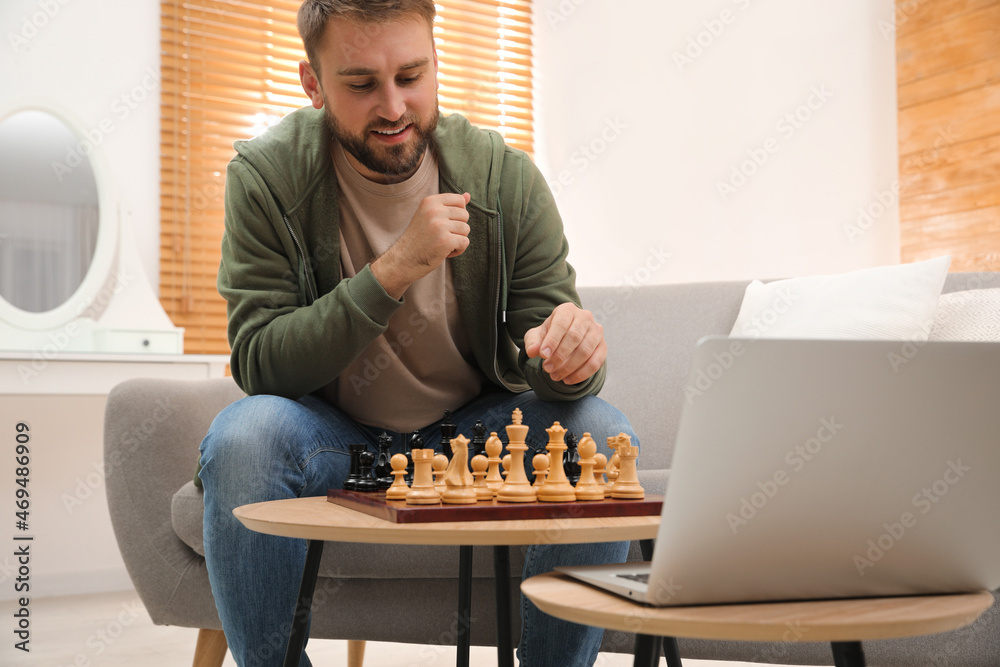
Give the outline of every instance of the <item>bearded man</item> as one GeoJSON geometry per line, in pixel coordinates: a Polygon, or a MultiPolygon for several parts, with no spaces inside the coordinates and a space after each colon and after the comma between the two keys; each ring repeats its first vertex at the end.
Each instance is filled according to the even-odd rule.
{"type": "MultiPolygon", "coordinates": [[[[547,185],[527,155],[506,145],[498,133],[475,128],[459,115],[439,117],[433,0],[306,0],[299,10],[299,28],[308,58],[299,65],[301,84],[313,105],[292,113],[257,139],[241,142],[227,172],[225,227],[218,287],[227,302],[232,375],[248,396],[219,413],[202,444],[199,477],[205,492],[205,550],[211,585],[231,652],[240,666],[280,664],[281,655],[263,649],[275,631],[291,622],[307,543],[246,530],[231,514],[236,506],[275,499],[322,495],[341,486],[349,471],[348,443],[366,443],[374,451],[380,433],[389,432],[400,452],[415,430],[426,443],[440,443],[439,419],[450,408],[459,433],[469,433],[476,420],[500,434],[516,406],[536,435],[556,421],[601,435],[635,434],[623,414],[596,396],[604,381],[606,349],[602,328],[580,304],[560,218],[547,185]]],[[[519,659],[522,666],[590,665],[595,661],[603,631],[553,619],[523,599],[519,659]]],[[[539,545],[528,548],[523,576],[544,573],[559,564],[623,562],[627,543],[577,545],[539,545]]]]}

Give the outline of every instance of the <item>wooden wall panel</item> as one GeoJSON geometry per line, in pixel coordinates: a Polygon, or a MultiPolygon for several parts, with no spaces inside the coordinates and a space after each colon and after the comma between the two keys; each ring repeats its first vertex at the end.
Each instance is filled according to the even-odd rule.
{"type": "Polygon", "coordinates": [[[956,18],[979,9],[995,4],[995,0],[898,0],[896,4],[896,23],[897,35],[901,37],[923,30],[950,18],[956,18]]]}
{"type": "Polygon", "coordinates": [[[1000,0],[896,0],[898,112],[899,117],[901,253],[904,263],[951,253],[953,271],[1000,270],[1000,0]]]}

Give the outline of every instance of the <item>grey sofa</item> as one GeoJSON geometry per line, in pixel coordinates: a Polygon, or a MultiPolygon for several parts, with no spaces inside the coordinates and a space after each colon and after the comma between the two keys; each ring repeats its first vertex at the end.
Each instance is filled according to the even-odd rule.
{"type": "MultiPolygon", "coordinates": [[[[220,629],[203,558],[201,492],[190,482],[199,444],[215,413],[244,395],[229,378],[195,382],[138,379],[121,383],[109,396],[106,409],[105,450],[108,504],[121,552],[136,589],[155,623],[210,629],[220,629]]],[[[732,282],[580,289],[584,303],[604,325],[609,347],[609,376],[601,396],[625,411],[642,441],[641,480],[649,493],[664,492],[693,345],[702,335],[728,333],[738,313],[746,282],[732,282]]],[[[429,646],[455,644],[458,549],[446,547],[414,547],[329,543],[324,550],[312,621],[312,637],[416,643],[429,646]],[[391,599],[422,612],[398,611],[387,602],[391,599]]],[[[869,665],[961,665],[966,667],[1000,665],[1000,613],[996,605],[970,627],[949,633],[901,640],[865,642],[869,665]]],[[[682,657],[808,665],[833,664],[828,643],[786,643],[721,642],[680,639],[682,657]]],[[[491,549],[475,549],[471,638],[475,645],[492,645],[495,641],[491,549]]],[[[1000,286],[1000,273],[950,274],[944,291],[1000,286]]],[[[623,633],[606,632],[603,650],[630,653],[634,638],[623,633]]],[[[512,595],[516,594],[523,549],[512,548],[512,595]]],[[[633,544],[631,558],[639,559],[638,545],[633,544]]]]}

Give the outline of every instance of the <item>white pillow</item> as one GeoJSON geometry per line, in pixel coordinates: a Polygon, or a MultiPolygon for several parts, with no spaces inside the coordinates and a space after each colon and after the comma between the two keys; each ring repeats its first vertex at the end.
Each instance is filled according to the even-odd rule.
{"type": "Polygon", "coordinates": [[[747,287],[741,309],[731,332],[731,336],[779,338],[882,339],[918,341],[927,340],[950,263],[950,255],[910,264],[875,267],[837,275],[808,276],[765,283],[754,281],[747,287]]]}
{"type": "Polygon", "coordinates": [[[983,289],[960,291],[941,295],[933,327],[929,335],[930,340],[987,341],[1000,342],[1000,288],[983,289]]]}

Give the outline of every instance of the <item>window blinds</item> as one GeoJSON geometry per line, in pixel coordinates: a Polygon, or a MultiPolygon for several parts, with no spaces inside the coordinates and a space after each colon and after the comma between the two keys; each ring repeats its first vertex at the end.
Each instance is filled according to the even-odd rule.
{"type": "MultiPolygon", "coordinates": [[[[296,28],[297,0],[161,0],[161,243],[160,298],[174,324],[185,328],[185,352],[191,354],[228,354],[225,303],[215,290],[223,228],[223,199],[226,166],[234,154],[233,142],[257,135],[292,111],[308,104],[297,77],[298,61],[305,57],[296,28]]],[[[530,0],[453,0],[437,3],[438,15],[434,30],[439,59],[439,96],[442,113],[461,113],[477,126],[498,130],[512,146],[532,152],[532,49],[530,0]]]]}

